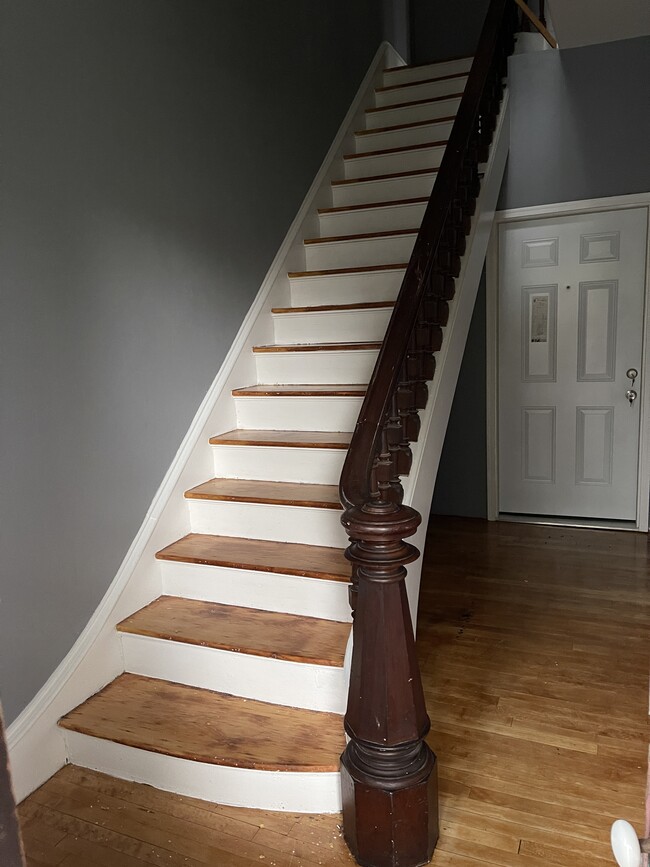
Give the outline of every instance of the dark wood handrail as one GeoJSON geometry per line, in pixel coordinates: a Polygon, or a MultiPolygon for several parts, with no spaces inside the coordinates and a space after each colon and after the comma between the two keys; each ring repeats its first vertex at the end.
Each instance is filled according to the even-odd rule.
{"type": "Polygon", "coordinates": [[[456,193],[470,141],[476,133],[483,98],[488,82],[488,76],[502,33],[503,12],[511,0],[493,0],[489,8],[476,54],[455,121],[423,220],[369,385],[361,410],[342,472],[340,484],[340,496],[343,507],[363,507],[378,499],[371,486],[373,464],[381,449],[382,431],[409,347],[404,335],[410,335],[415,326],[445,228],[447,217],[456,193]]]}
{"type": "Polygon", "coordinates": [[[351,541],[345,555],[353,565],[350,599],[354,619],[350,682],[345,728],[350,740],[341,758],[344,831],[346,841],[359,863],[373,867],[414,867],[431,859],[438,832],[436,757],[424,741],[431,725],[426,710],[405,583],[407,565],[420,555],[406,540],[416,532],[422,516],[404,503],[400,477],[409,472],[412,460],[410,444],[419,438],[419,411],[425,407],[444,326],[480,191],[480,164],[487,162],[501,103],[508,56],[513,47],[517,13],[513,0],[491,0],[476,54],[444,156],[364,400],[341,475],[340,495],[344,510],[342,520],[351,541]]]}

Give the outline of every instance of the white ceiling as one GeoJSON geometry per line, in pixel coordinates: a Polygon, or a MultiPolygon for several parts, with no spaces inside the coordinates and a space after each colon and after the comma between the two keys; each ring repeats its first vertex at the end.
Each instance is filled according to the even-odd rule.
{"type": "Polygon", "coordinates": [[[650,34],[650,0],[547,0],[550,19],[560,48],[568,48],[597,43],[626,39],[650,34]]]}

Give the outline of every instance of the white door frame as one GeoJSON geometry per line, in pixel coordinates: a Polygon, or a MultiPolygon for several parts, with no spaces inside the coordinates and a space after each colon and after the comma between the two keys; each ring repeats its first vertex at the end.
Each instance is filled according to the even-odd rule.
{"type": "MultiPolygon", "coordinates": [[[[636,530],[648,533],[650,513],[650,362],[648,342],[650,331],[650,192],[503,210],[496,212],[486,259],[486,331],[487,335],[486,380],[487,415],[487,504],[488,520],[496,520],[498,516],[498,290],[499,281],[498,240],[500,226],[512,222],[635,208],[647,208],[646,262],[644,296],[644,320],[641,377],[637,521],[636,530]]],[[[583,524],[597,525],[602,522],[586,520],[583,524]]]]}

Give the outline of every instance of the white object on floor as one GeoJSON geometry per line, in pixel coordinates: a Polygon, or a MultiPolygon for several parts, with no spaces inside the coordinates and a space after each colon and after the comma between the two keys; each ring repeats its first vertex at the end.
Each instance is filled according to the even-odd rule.
{"type": "Polygon", "coordinates": [[[620,867],[641,867],[642,862],[641,857],[641,847],[639,839],[632,825],[628,822],[624,820],[618,820],[613,823],[611,830],[611,844],[615,859],[620,867]]]}

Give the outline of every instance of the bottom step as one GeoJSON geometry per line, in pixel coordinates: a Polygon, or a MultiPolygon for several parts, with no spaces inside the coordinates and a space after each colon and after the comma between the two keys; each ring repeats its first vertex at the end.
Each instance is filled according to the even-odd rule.
{"type": "Polygon", "coordinates": [[[68,755],[71,762],[178,793],[231,805],[299,812],[337,812],[340,808],[339,757],[345,746],[342,718],[335,714],[289,708],[126,673],[60,720],[60,725],[67,730],[68,755]]]}

